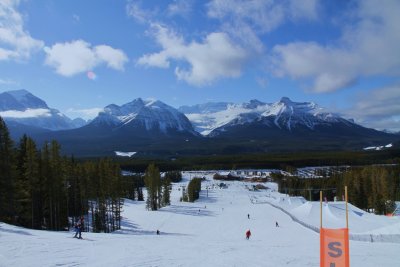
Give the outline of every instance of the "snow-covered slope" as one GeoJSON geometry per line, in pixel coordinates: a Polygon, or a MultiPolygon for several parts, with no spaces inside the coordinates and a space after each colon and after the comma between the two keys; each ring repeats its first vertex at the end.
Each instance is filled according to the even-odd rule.
{"type": "Polygon", "coordinates": [[[19,124],[19,127],[23,127],[23,125],[31,126],[51,130],[58,130],[71,129],[83,126],[85,122],[81,120],[72,120],[56,109],[50,108],[47,105],[43,100],[33,95],[29,92],[25,90],[18,90],[14,91],[9,91],[0,94],[0,116],[4,118],[6,122],[15,122],[19,124]]]}
{"type": "Polygon", "coordinates": [[[139,98],[121,106],[113,104],[107,106],[90,124],[93,126],[106,126],[114,129],[125,128],[126,130],[127,127],[141,129],[148,131],[155,130],[165,134],[170,131],[185,132],[196,134],[189,120],[184,115],[174,108],[167,105],[160,101],[154,100],[143,100],[139,98]]]}
{"type": "Polygon", "coordinates": [[[352,124],[352,122],[344,119],[337,115],[325,111],[316,104],[312,102],[304,102],[300,103],[291,101],[288,97],[283,97],[280,101],[272,104],[266,103],[256,100],[252,100],[248,103],[237,104],[225,103],[222,106],[220,102],[216,104],[219,109],[211,109],[207,107],[213,106],[212,103],[190,107],[181,107],[180,110],[185,112],[185,114],[193,124],[196,130],[203,135],[209,135],[213,130],[224,131],[226,127],[231,127],[237,125],[241,125],[258,122],[265,125],[282,129],[291,130],[301,125],[311,130],[317,125],[340,122],[352,124]]]}
{"type": "MultiPolygon", "coordinates": [[[[123,210],[122,229],[112,234],[94,233],[83,233],[83,240],[73,239],[73,232],[50,232],[25,229],[0,223],[0,266],[39,267],[58,266],[139,266],[147,267],[154,266],[230,266],[291,266],[296,267],[319,266],[319,234],[294,221],[287,214],[265,202],[285,201],[281,205],[309,223],[319,225],[319,213],[313,202],[303,202],[299,199],[288,200],[285,196],[266,190],[252,191],[246,190],[246,184],[239,182],[226,182],[227,186],[224,190],[218,187],[218,182],[211,180],[212,173],[200,172],[190,172],[183,175],[183,182],[173,185],[171,197],[171,205],[158,211],[146,211],[144,202],[126,200],[123,210]],[[195,176],[206,176],[207,180],[203,182],[199,200],[194,203],[183,203],[178,201],[182,194],[181,187],[186,186],[190,178],[195,176]],[[245,232],[249,228],[252,233],[250,240],[245,240],[245,232]],[[155,235],[158,228],[162,234],[155,235]],[[280,227],[274,226],[277,221],[280,227]]],[[[400,261],[400,243],[362,242],[350,240],[350,266],[373,267],[377,266],[396,267],[400,261]]],[[[379,233],[398,233],[399,218],[382,218],[375,223],[365,215],[361,216],[355,215],[349,218],[350,233],[357,232],[366,225],[379,233]]],[[[324,225],[344,227],[345,218],[340,206],[335,207],[332,202],[332,206],[324,211],[324,225]]]]}

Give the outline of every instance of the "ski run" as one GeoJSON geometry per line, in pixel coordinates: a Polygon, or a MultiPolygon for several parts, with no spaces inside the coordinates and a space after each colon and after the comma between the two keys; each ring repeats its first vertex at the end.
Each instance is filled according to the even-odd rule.
{"type": "MultiPolygon", "coordinates": [[[[173,184],[171,195],[171,205],[156,211],[146,211],[145,202],[125,200],[123,215],[122,229],[110,234],[82,232],[83,240],[74,239],[74,232],[56,232],[32,230],[0,223],[0,267],[47,266],[190,266],[319,266],[319,235],[318,230],[320,221],[319,202],[309,202],[302,198],[290,197],[278,193],[276,184],[267,183],[268,190],[251,191],[253,183],[235,182],[224,182],[227,187],[220,187],[220,182],[212,179],[213,172],[185,172],[181,183],[173,184]],[[193,176],[207,177],[202,184],[200,199],[193,203],[179,202],[183,188],[193,176]],[[247,230],[251,230],[251,237],[247,241],[245,234],[247,230]],[[160,234],[155,234],[158,229],[160,234]]],[[[369,214],[349,204],[350,254],[350,265],[367,267],[386,266],[400,266],[400,216],[388,217],[369,214]]],[[[324,227],[337,228],[345,227],[344,202],[329,202],[323,204],[323,217],[324,227]]]]}

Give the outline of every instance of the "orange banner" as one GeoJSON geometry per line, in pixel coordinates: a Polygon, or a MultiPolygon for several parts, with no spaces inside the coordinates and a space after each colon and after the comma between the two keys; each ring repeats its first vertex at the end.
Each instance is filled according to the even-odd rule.
{"type": "Polygon", "coordinates": [[[349,233],[348,228],[336,229],[332,229],[320,228],[320,267],[349,267],[349,233]]]}

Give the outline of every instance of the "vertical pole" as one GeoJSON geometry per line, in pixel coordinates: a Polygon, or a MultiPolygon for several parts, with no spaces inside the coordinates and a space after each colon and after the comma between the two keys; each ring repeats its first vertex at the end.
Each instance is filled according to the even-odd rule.
{"type": "Polygon", "coordinates": [[[322,191],[320,191],[320,228],[322,228],[322,191]]]}
{"type": "Polygon", "coordinates": [[[345,186],[345,194],[346,210],[346,228],[348,228],[348,197],[347,186],[345,186]]]}

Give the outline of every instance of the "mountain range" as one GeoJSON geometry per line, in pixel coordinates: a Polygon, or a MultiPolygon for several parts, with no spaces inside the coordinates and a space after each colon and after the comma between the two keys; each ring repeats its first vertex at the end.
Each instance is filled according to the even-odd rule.
{"type": "Polygon", "coordinates": [[[35,128],[39,131],[44,131],[48,130],[53,131],[77,128],[86,124],[86,121],[80,118],[72,120],[56,109],[47,107],[46,102],[25,90],[18,90],[14,91],[8,91],[0,94],[0,116],[14,128],[19,128],[23,131],[24,126],[28,126],[32,129],[35,128]]]}
{"type": "Polygon", "coordinates": [[[114,151],[138,152],[139,155],[160,155],[164,156],[230,154],[278,151],[362,149],[364,147],[400,141],[397,135],[366,128],[340,116],[326,111],[313,102],[294,102],[286,97],[275,103],[266,103],[256,100],[238,104],[225,102],[209,103],[191,106],[183,106],[176,109],[160,101],[136,99],[121,106],[113,104],[106,106],[90,123],[80,119],[72,120],[54,108],[49,108],[44,101],[25,90],[18,90],[0,93],[0,114],[5,120],[15,141],[25,132],[39,142],[54,139],[60,142],[65,153],[83,156],[113,155],[114,151]]]}

